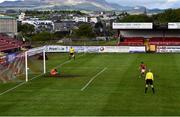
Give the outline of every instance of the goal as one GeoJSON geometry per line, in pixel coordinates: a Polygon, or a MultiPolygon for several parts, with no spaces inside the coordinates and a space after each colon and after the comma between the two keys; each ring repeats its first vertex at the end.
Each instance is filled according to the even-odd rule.
{"type": "Polygon", "coordinates": [[[31,49],[25,52],[25,81],[28,82],[29,80],[30,79],[31,79],[42,76],[44,74],[46,74],[46,51],[45,47],[39,47],[37,48],[31,49]]]}

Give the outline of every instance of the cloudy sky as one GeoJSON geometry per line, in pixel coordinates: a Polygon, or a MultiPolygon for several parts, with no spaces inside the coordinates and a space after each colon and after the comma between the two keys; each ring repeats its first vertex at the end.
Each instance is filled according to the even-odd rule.
{"type": "MultiPolygon", "coordinates": [[[[138,6],[136,5],[141,6],[146,6],[148,8],[158,8],[162,9],[167,8],[180,8],[180,0],[105,0],[109,2],[114,2],[120,4],[120,5],[129,6],[138,6]]],[[[0,0],[0,2],[6,1],[4,0],[0,0]]],[[[10,0],[8,1],[12,1],[14,0],[10,0]]]]}
{"type": "Polygon", "coordinates": [[[109,2],[115,2],[120,4],[121,5],[135,6],[139,5],[141,6],[145,6],[149,8],[162,8],[160,9],[169,8],[180,8],[180,0],[106,0],[109,2]]]}

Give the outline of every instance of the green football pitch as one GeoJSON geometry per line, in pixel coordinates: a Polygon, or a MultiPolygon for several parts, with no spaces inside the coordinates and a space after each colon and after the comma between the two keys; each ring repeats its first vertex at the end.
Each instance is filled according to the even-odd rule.
{"type": "Polygon", "coordinates": [[[37,77],[26,83],[12,83],[0,84],[0,115],[44,115],[51,116],[62,115],[71,116],[71,115],[78,116],[82,116],[91,115],[95,116],[106,115],[112,116],[127,115],[180,115],[180,54],[93,54],[77,55],[77,59],[69,61],[66,59],[68,58],[67,54],[48,54],[49,60],[47,60],[47,69],[49,70],[54,67],[59,66],[62,73],[62,77],[58,78],[47,77],[43,76],[37,77]],[[141,61],[144,61],[154,74],[155,80],[154,84],[156,92],[154,95],[150,87],[147,94],[144,93],[145,82],[144,79],[139,77],[139,65],[141,61]]]}

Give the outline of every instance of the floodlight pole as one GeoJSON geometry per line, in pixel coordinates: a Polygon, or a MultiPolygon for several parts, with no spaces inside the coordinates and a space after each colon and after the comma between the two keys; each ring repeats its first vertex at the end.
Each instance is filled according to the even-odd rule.
{"type": "Polygon", "coordinates": [[[43,62],[44,74],[46,74],[46,52],[47,51],[43,50],[43,62]]]}
{"type": "Polygon", "coordinates": [[[26,78],[26,82],[28,82],[28,70],[27,57],[27,50],[25,53],[25,72],[26,78]]]}

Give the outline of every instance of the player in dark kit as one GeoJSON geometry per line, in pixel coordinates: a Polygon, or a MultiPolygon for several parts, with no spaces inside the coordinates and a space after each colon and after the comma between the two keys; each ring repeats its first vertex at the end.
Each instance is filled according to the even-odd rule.
{"type": "Polygon", "coordinates": [[[146,75],[145,82],[146,82],[145,93],[147,93],[148,87],[150,85],[152,89],[153,93],[155,93],[154,87],[153,84],[154,78],[153,74],[150,69],[149,70],[146,75]]]}
{"type": "Polygon", "coordinates": [[[145,66],[144,62],[141,62],[140,67],[141,68],[139,68],[141,73],[141,77],[145,77],[146,68],[146,64],[145,66]]]}

